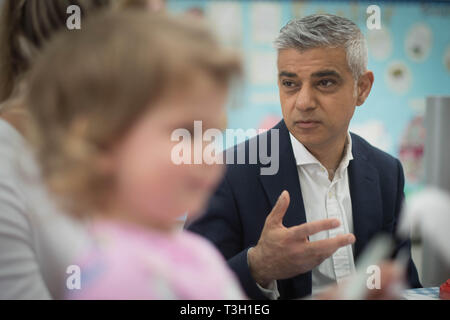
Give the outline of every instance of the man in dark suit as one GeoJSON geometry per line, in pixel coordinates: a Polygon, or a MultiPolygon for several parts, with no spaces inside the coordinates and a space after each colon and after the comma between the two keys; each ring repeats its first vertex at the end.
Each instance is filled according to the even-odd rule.
{"type": "MultiPolygon", "coordinates": [[[[271,130],[235,147],[235,153],[246,150],[246,164],[228,164],[225,177],[210,201],[206,214],[198,220],[188,223],[188,229],[210,239],[226,258],[230,267],[234,270],[249,298],[291,299],[317,293],[330,283],[339,282],[355,271],[355,262],[369,241],[380,232],[395,234],[403,198],[404,177],[400,161],[371,145],[359,136],[348,132],[349,123],[357,106],[362,105],[369,94],[374,80],[373,73],[367,70],[367,51],[363,36],[357,26],[350,20],[332,15],[320,14],[292,21],[282,29],[275,43],[278,50],[278,81],[283,120],[271,130]],[[278,160],[276,174],[262,174],[262,160],[253,165],[247,152],[252,152],[251,143],[256,142],[266,144],[272,159],[278,160]]],[[[415,288],[420,285],[414,264],[410,257],[406,273],[409,284],[415,288]]],[[[410,241],[397,239],[395,252],[404,249],[410,256],[410,241]]]]}

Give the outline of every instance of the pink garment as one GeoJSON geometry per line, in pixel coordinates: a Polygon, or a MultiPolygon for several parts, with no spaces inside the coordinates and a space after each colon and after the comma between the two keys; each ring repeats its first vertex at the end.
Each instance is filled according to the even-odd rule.
{"type": "Polygon", "coordinates": [[[81,269],[81,289],[67,289],[66,298],[71,299],[186,299],[190,300],[219,299],[241,299],[245,298],[235,276],[228,268],[223,258],[214,247],[201,237],[187,231],[177,232],[167,234],[149,230],[142,227],[103,221],[94,224],[92,230],[96,243],[78,265],[81,269]]]}

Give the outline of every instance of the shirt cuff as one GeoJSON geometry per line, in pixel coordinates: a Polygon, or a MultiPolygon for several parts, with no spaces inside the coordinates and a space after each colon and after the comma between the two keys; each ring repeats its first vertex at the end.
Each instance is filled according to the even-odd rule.
{"type": "MultiPolygon", "coordinates": [[[[262,293],[265,297],[271,300],[277,300],[280,296],[278,289],[277,282],[276,280],[272,280],[274,281],[270,282],[266,289],[261,286],[256,282],[255,283],[258,288],[262,293]]],[[[247,251],[247,263],[249,266],[248,253],[251,248],[248,250],[247,251]]]]}

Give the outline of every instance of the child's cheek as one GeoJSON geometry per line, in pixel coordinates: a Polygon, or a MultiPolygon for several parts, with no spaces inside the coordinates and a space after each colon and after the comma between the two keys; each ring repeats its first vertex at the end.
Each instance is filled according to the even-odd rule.
{"type": "Polygon", "coordinates": [[[182,191],[185,203],[190,206],[187,210],[190,214],[191,218],[196,215],[203,214],[210,197],[216,189],[218,184],[222,180],[225,170],[225,166],[218,164],[203,164],[201,165],[190,166],[190,171],[185,173],[185,179],[184,188],[182,191]]]}

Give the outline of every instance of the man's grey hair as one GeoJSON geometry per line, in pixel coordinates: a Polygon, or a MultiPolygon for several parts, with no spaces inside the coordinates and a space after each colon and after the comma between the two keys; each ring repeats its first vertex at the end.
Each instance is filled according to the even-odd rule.
{"type": "Polygon", "coordinates": [[[366,41],[361,31],[356,24],[349,19],[329,14],[317,14],[304,17],[300,19],[291,20],[281,29],[279,34],[274,43],[276,50],[288,49],[292,49],[304,50],[322,47],[329,47],[334,48],[341,47],[346,50],[346,54],[347,62],[355,80],[358,80],[361,75],[367,70],[367,63],[368,57],[366,41]]]}

